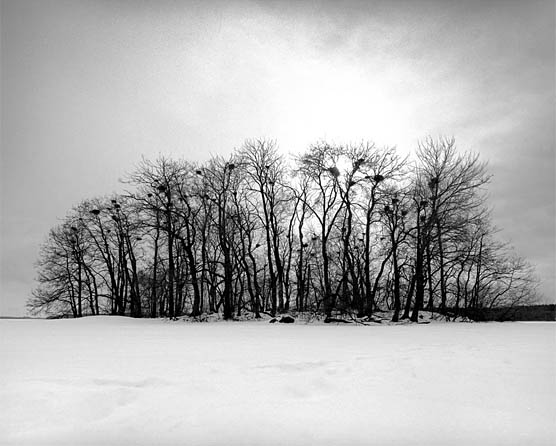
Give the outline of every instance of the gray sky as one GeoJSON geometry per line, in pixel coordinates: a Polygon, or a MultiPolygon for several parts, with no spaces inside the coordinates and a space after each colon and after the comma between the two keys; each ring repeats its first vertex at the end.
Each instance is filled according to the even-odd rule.
{"type": "Polygon", "coordinates": [[[118,182],[142,157],[155,158],[159,153],[201,161],[211,154],[228,153],[249,137],[276,137],[284,153],[298,152],[322,137],[335,142],[370,140],[409,152],[425,136],[455,136],[458,147],[479,152],[495,176],[489,190],[496,224],[503,228],[501,236],[512,241],[517,251],[536,265],[546,302],[555,302],[555,8],[554,1],[421,1],[361,2],[279,1],[243,2],[181,1],[1,1],[1,272],[0,315],[23,315],[25,301],[34,286],[34,261],[49,229],[82,199],[123,190],[118,182]]]}

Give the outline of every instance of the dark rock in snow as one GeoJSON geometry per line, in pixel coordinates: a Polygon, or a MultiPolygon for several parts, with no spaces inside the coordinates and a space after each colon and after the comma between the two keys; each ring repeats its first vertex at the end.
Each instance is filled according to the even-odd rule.
{"type": "Polygon", "coordinates": [[[289,316],[284,316],[278,321],[281,323],[294,323],[295,321],[295,319],[293,317],[289,316]]]}
{"type": "Polygon", "coordinates": [[[273,318],[269,320],[269,323],[273,323],[277,322],[277,319],[275,318],[273,318]]]}
{"type": "Polygon", "coordinates": [[[324,321],[324,323],[351,323],[351,321],[343,319],[331,317],[326,317],[324,321]]]}

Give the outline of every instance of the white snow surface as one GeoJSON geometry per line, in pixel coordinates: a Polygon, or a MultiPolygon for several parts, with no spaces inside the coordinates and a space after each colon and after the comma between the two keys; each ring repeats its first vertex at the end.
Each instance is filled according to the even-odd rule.
{"type": "Polygon", "coordinates": [[[374,325],[270,324],[264,321],[201,323],[157,320],[139,320],[117,317],[91,317],[78,320],[0,320],[0,445],[498,445],[556,445],[556,323],[433,323],[426,325],[374,325]]]}

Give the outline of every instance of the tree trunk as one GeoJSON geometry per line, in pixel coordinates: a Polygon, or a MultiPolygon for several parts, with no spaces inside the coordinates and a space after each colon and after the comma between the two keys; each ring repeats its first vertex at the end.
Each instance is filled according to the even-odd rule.
{"type": "Polygon", "coordinates": [[[418,214],[418,227],[417,246],[415,270],[415,300],[410,320],[414,322],[418,322],[419,316],[419,312],[424,300],[424,291],[425,287],[424,280],[423,261],[425,244],[424,237],[421,229],[418,214]]]}
{"type": "Polygon", "coordinates": [[[439,259],[440,281],[440,285],[441,299],[440,310],[445,312],[447,297],[446,282],[444,266],[444,253],[442,236],[441,231],[440,219],[437,219],[437,240],[439,252],[439,259]]]}
{"type": "Polygon", "coordinates": [[[415,288],[416,279],[416,275],[415,272],[412,276],[411,282],[410,283],[410,287],[408,291],[405,304],[404,313],[401,319],[407,319],[410,317],[411,303],[412,301],[415,288]]]}
{"type": "Polygon", "coordinates": [[[167,236],[168,248],[167,246],[168,254],[168,317],[173,319],[176,315],[174,295],[174,291],[175,269],[173,248],[174,242],[172,223],[172,217],[170,207],[168,206],[170,203],[170,195],[168,195],[168,202],[166,214],[166,224],[167,236]]]}
{"type": "Polygon", "coordinates": [[[397,322],[399,319],[399,314],[401,309],[400,290],[400,273],[398,264],[397,251],[397,244],[393,233],[392,238],[393,265],[394,273],[394,312],[392,320],[393,322],[397,322]]]}

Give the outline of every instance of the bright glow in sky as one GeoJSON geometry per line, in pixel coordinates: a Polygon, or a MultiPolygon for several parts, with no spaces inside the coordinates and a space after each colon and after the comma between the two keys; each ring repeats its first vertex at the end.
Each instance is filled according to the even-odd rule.
{"type": "Polygon", "coordinates": [[[504,229],[501,236],[512,240],[518,252],[537,265],[547,302],[555,300],[555,30],[553,1],[398,1],[308,2],[283,1],[239,2],[193,1],[132,2],[128,1],[24,1],[1,2],[1,287],[0,314],[21,314],[35,275],[33,267],[41,240],[65,213],[82,199],[123,189],[117,180],[131,170],[143,155],[152,159],[160,153],[201,161],[213,154],[227,154],[247,138],[266,137],[277,139],[284,153],[298,153],[310,143],[323,138],[337,142],[371,140],[380,145],[395,145],[405,153],[415,149],[417,140],[430,135],[455,136],[459,147],[479,152],[489,163],[495,176],[490,191],[496,224],[504,229]]]}

